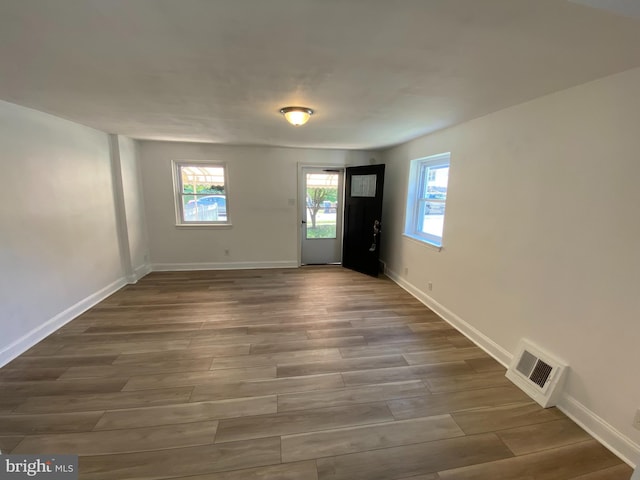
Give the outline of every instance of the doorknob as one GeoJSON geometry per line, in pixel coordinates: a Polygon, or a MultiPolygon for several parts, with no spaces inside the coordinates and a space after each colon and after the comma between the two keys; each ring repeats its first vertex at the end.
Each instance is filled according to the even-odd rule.
{"type": "Polygon", "coordinates": [[[374,221],[373,230],[373,242],[369,250],[371,252],[375,252],[377,248],[377,236],[381,229],[381,223],[378,219],[374,221]]]}

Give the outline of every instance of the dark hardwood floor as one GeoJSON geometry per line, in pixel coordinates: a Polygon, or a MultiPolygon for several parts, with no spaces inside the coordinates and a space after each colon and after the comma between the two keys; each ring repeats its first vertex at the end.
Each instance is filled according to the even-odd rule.
{"type": "Polygon", "coordinates": [[[79,453],[81,479],[297,480],[450,480],[620,480],[629,478],[632,470],[554,408],[543,410],[504,377],[504,368],[390,280],[369,278],[336,266],[285,270],[152,273],[135,285],[125,287],[0,370],[0,449],[6,453],[79,453]]]}

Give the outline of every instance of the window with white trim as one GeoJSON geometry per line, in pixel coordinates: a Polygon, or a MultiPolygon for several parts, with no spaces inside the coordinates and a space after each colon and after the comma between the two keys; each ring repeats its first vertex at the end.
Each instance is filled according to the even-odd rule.
{"type": "Polygon", "coordinates": [[[176,218],[178,225],[230,225],[227,195],[227,182],[225,165],[220,163],[206,162],[174,162],[174,167],[176,218]]]}
{"type": "Polygon", "coordinates": [[[444,224],[450,161],[450,153],[445,153],[411,161],[408,190],[406,213],[405,234],[415,239],[440,247],[442,246],[442,240],[444,224]]]}

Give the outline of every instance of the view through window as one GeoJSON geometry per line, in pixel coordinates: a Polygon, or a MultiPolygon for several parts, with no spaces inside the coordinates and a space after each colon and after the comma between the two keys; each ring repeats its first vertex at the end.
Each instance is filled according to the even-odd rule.
{"type": "Polygon", "coordinates": [[[409,182],[409,191],[407,207],[407,218],[405,234],[417,239],[438,246],[442,246],[450,162],[450,155],[449,153],[412,161],[409,182]]]}
{"type": "Polygon", "coordinates": [[[336,238],[337,220],[338,184],[340,176],[336,173],[325,172],[321,173],[306,173],[306,239],[325,238],[336,238]]]}
{"type": "Polygon", "coordinates": [[[229,223],[224,165],[214,164],[176,164],[177,190],[178,195],[177,202],[179,209],[179,224],[206,224],[229,223]]]}

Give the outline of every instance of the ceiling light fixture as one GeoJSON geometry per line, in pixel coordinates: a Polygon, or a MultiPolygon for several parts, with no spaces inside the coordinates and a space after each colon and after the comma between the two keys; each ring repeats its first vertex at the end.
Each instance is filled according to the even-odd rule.
{"type": "Polygon", "coordinates": [[[310,117],[314,112],[312,109],[306,107],[288,106],[290,107],[285,107],[280,110],[280,113],[284,115],[285,119],[291,124],[295,126],[299,126],[303,125],[308,121],[310,117]]]}

